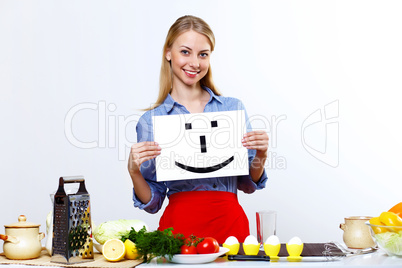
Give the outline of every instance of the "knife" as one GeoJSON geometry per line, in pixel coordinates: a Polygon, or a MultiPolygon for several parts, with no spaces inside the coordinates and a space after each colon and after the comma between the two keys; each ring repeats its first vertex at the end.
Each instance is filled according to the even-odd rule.
{"type": "Polygon", "coordinates": [[[270,261],[270,257],[269,256],[255,255],[228,255],[228,260],[233,260],[250,261],[270,261]]]}

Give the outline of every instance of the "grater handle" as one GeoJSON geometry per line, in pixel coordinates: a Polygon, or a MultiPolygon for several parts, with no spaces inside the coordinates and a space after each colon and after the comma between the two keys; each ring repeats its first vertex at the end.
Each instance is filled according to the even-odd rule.
{"type": "Polygon", "coordinates": [[[80,183],[85,181],[83,176],[65,176],[67,177],[62,177],[62,178],[65,184],[66,183],[80,183]]]}
{"type": "MultiPolygon", "coordinates": [[[[75,194],[88,194],[88,193],[85,187],[85,183],[84,176],[80,175],[78,176],[70,176],[60,177],[59,184],[59,190],[61,186],[63,188],[65,183],[79,183],[79,188],[77,193],[75,194]]],[[[64,188],[63,191],[64,193],[64,188]]]]}

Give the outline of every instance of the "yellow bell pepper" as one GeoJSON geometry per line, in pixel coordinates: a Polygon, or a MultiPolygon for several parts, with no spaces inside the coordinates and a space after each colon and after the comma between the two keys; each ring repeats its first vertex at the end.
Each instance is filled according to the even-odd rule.
{"type": "Polygon", "coordinates": [[[388,212],[382,212],[379,218],[380,221],[386,225],[395,227],[397,228],[389,228],[391,229],[395,232],[401,231],[402,229],[402,218],[400,217],[396,214],[392,212],[386,211],[388,212]]]}
{"type": "MultiPolygon", "coordinates": [[[[387,232],[390,230],[384,227],[371,226],[371,227],[375,234],[387,232]]],[[[381,222],[379,217],[374,217],[369,220],[370,225],[371,224],[374,225],[378,225],[382,226],[385,225],[385,224],[381,222]]]]}

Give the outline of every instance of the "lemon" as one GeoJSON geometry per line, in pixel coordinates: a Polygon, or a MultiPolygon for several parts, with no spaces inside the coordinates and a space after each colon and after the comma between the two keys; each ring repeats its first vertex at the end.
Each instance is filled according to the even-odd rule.
{"type": "Polygon", "coordinates": [[[124,243],[126,250],[125,259],[129,259],[132,260],[137,259],[138,255],[139,256],[135,243],[133,242],[129,239],[127,239],[124,243]]]}
{"type": "Polygon", "coordinates": [[[102,253],[106,260],[113,262],[119,261],[123,259],[126,253],[126,251],[125,244],[119,239],[108,239],[104,244],[102,249],[102,253]]]}

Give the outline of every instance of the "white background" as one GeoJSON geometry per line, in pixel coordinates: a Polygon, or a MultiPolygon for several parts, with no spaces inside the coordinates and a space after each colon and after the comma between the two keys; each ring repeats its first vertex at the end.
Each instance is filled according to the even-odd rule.
{"type": "Polygon", "coordinates": [[[19,214],[26,214],[29,221],[42,224],[41,231],[45,231],[45,218],[51,207],[49,193],[56,191],[60,175],[85,175],[87,188],[91,195],[93,220],[98,224],[104,221],[121,219],[142,219],[154,230],[162,213],[151,215],[133,207],[131,182],[127,170],[127,149],[136,139],[135,126],[141,111],[156,100],[162,47],[168,28],[180,15],[191,14],[202,17],[214,30],[217,42],[212,58],[212,66],[215,82],[224,95],[240,98],[244,102],[249,116],[261,119],[254,128],[265,128],[271,137],[267,188],[250,195],[239,193],[239,199],[249,217],[252,234],[256,235],[255,212],[265,208],[278,211],[277,234],[283,243],[295,235],[307,242],[343,241],[339,226],[346,216],[359,215],[375,216],[402,200],[401,129],[401,109],[400,100],[402,64],[402,3],[398,1],[107,1],[28,1],[0,0],[0,188],[0,225],[16,222],[19,214]],[[303,130],[303,123],[312,114],[328,105],[336,113],[326,131],[324,120],[303,130]],[[332,166],[311,155],[306,148],[313,148],[328,155],[332,166]],[[86,149],[76,141],[85,142],[86,149]],[[75,139],[68,136],[71,129],[75,139]]]}

